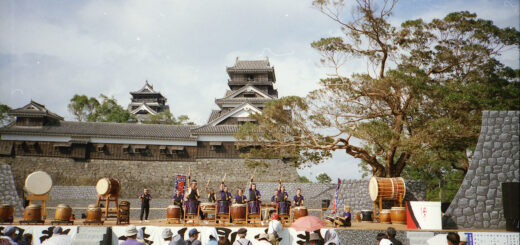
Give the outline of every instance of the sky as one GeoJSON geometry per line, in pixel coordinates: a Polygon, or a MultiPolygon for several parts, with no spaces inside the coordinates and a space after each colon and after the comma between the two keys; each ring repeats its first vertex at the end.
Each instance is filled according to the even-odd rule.
{"type": "MultiPolygon", "coordinates": [[[[217,109],[214,100],[223,96],[227,88],[226,67],[234,64],[236,58],[247,60],[268,58],[275,69],[277,80],[275,86],[281,96],[296,95],[301,96],[318,87],[318,81],[330,72],[329,68],[320,64],[320,55],[309,46],[311,42],[327,36],[337,36],[340,32],[339,27],[312,6],[312,0],[267,0],[183,1],[171,0],[157,1],[125,0],[103,1],[89,0],[67,1],[39,1],[5,0],[0,3],[0,102],[14,108],[27,104],[31,99],[43,104],[50,110],[72,121],[72,116],[67,110],[67,105],[74,94],[85,94],[89,96],[98,96],[102,94],[115,97],[125,108],[131,100],[129,92],[139,90],[147,80],[168,99],[171,111],[175,115],[185,114],[198,124],[205,123],[212,109],[217,109]]],[[[447,13],[464,10],[477,13],[480,18],[493,20],[497,26],[519,28],[519,1],[452,0],[410,0],[398,2],[390,21],[396,25],[405,20],[421,18],[425,20],[444,17],[447,13]]],[[[333,158],[314,167],[299,170],[300,174],[313,179],[323,171],[333,178],[356,179],[361,178],[357,160],[342,152],[335,152],[333,158]]],[[[346,63],[346,73],[365,71],[367,65],[358,59],[346,63]]],[[[518,67],[518,51],[504,53],[501,60],[508,65],[518,67]]]]}

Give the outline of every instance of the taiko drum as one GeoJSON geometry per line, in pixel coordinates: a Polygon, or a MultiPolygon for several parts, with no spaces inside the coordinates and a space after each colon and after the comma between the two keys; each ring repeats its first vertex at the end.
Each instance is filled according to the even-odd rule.
{"type": "Polygon", "coordinates": [[[86,221],[95,221],[99,222],[101,221],[102,211],[101,213],[101,208],[99,207],[95,204],[88,205],[86,217],[86,221]]]}
{"type": "Polygon", "coordinates": [[[392,207],[391,210],[391,222],[394,223],[401,224],[405,224],[406,222],[406,208],[404,207],[392,207]]]}
{"type": "Polygon", "coordinates": [[[0,204],[0,221],[12,221],[14,217],[14,206],[12,205],[4,204],[0,204]]]}
{"type": "Polygon", "coordinates": [[[308,209],[305,207],[302,206],[298,207],[294,207],[294,218],[295,220],[301,217],[308,216],[308,209]]]}
{"type": "Polygon", "coordinates": [[[180,217],[180,206],[174,205],[169,205],[166,211],[167,211],[166,215],[168,219],[179,219],[180,217]]]}
{"type": "Polygon", "coordinates": [[[120,188],[120,184],[119,180],[111,178],[103,178],[99,180],[98,181],[96,185],[96,190],[99,195],[109,195],[107,194],[115,195],[119,194],[120,188]]]}
{"type": "Polygon", "coordinates": [[[42,220],[42,216],[41,213],[42,209],[40,205],[35,204],[31,204],[25,208],[24,215],[24,220],[29,221],[40,221],[42,220]]]}
{"type": "Polygon", "coordinates": [[[72,214],[72,209],[69,205],[63,204],[59,204],[56,208],[55,216],[55,220],[60,221],[69,221],[72,214]]]}
{"type": "Polygon", "coordinates": [[[237,221],[246,219],[246,204],[233,204],[230,209],[231,217],[233,220],[237,220],[237,221]]]}
{"type": "Polygon", "coordinates": [[[380,222],[383,223],[391,223],[391,214],[390,209],[382,209],[380,212],[380,222]]]}
{"type": "Polygon", "coordinates": [[[396,178],[388,178],[372,177],[369,182],[369,192],[371,200],[374,201],[378,200],[380,197],[384,200],[399,200],[400,197],[403,198],[406,192],[406,188],[405,184],[404,179],[400,177],[396,178]]]}

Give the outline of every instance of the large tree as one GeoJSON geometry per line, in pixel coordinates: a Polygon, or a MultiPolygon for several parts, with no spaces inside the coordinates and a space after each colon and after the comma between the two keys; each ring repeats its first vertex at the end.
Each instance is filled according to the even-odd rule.
{"type": "Polygon", "coordinates": [[[252,151],[250,155],[267,157],[282,156],[300,163],[307,162],[318,163],[331,155],[329,151],[342,150],[366,164],[374,176],[400,176],[409,162],[420,165],[431,163],[432,159],[426,159],[425,154],[450,163],[457,169],[467,170],[470,155],[479,133],[481,111],[485,109],[518,109],[519,101],[518,95],[519,91],[518,71],[505,66],[498,61],[501,52],[508,48],[517,49],[520,44],[520,33],[512,28],[499,28],[490,21],[479,19],[473,14],[466,12],[452,13],[443,18],[425,22],[421,19],[403,22],[400,27],[391,25],[388,20],[396,1],[382,1],[377,4],[369,0],[357,0],[350,18],[343,17],[345,4],[341,1],[318,0],[313,3],[316,8],[339,25],[345,35],[336,37],[326,37],[312,43],[312,47],[322,53],[322,62],[332,67],[332,74],[321,80],[320,87],[305,97],[286,97],[267,103],[262,113],[252,115],[258,124],[247,124],[240,128],[237,137],[262,147],[252,151]],[[346,75],[344,65],[351,59],[362,59],[368,62],[368,72],[346,75]]]}
{"type": "Polygon", "coordinates": [[[191,122],[188,116],[186,115],[181,115],[177,117],[174,116],[171,112],[167,111],[165,112],[161,112],[154,115],[150,115],[150,117],[142,122],[144,123],[151,124],[160,124],[179,125],[195,125],[195,123],[191,122]]]}
{"type": "Polygon", "coordinates": [[[117,103],[117,99],[101,94],[100,96],[101,102],[94,97],[89,97],[85,95],[81,95],[75,94],[68,105],[69,110],[74,116],[77,121],[90,122],[112,122],[125,123],[134,118],[130,113],[117,103]]]}

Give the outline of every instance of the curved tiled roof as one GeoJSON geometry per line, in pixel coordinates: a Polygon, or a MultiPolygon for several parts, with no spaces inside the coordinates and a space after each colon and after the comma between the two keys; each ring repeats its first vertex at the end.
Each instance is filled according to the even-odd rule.
{"type": "Polygon", "coordinates": [[[143,138],[166,139],[180,139],[189,140],[194,139],[191,135],[191,129],[196,128],[196,126],[181,126],[173,125],[151,124],[116,123],[90,122],[81,122],[61,121],[59,125],[38,127],[20,126],[12,125],[4,128],[0,128],[0,133],[11,133],[35,135],[49,135],[72,136],[90,136],[126,138],[143,138]]]}
{"type": "Polygon", "coordinates": [[[206,125],[201,127],[193,129],[192,132],[195,135],[205,134],[214,135],[226,135],[235,134],[237,131],[239,126],[237,125],[218,125],[216,126],[206,125]]]}

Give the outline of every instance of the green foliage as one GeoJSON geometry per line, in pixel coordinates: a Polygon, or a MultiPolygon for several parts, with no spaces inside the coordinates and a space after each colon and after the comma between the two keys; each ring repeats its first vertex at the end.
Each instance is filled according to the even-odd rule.
{"type": "Polygon", "coordinates": [[[323,173],[319,174],[316,178],[317,182],[321,184],[326,184],[331,183],[332,179],[325,173],[323,173]]]}
{"type": "MultiPolygon", "coordinates": [[[[446,181],[445,187],[452,185],[456,188],[457,182],[449,180],[461,178],[467,170],[480,132],[482,110],[520,110],[520,71],[503,65],[497,60],[505,49],[517,50],[520,45],[520,32],[512,28],[499,28],[488,20],[478,19],[476,15],[465,11],[448,14],[443,18],[426,22],[420,19],[406,21],[400,26],[393,26],[387,21],[397,1],[385,1],[383,5],[370,1],[357,1],[350,19],[341,17],[345,2],[338,0],[317,0],[312,3],[316,8],[339,25],[344,35],[322,38],[310,45],[322,54],[322,62],[332,67],[334,73],[321,80],[320,87],[303,97],[287,97],[267,103],[262,114],[251,116],[259,123],[242,126],[236,137],[262,146],[258,151],[259,155],[268,156],[285,154],[300,164],[318,163],[329,157],[331,151],[344,150],[350,155],[361,160],[361,167],[376,176],[389,177],[404,175],[411,179],[428,179],[430,198],[435,192],[435,183],[446,181]],[[348,57],[359,57],[369,61],[369,72],[347,76],[341,74],[342,66],[349,61],[348,57]]],[[[448,200],[451,194],[445,193],[448,200]]]]}
{"type": "Polygon", "coordinates": [[[130,113],[117,103],[116,99],[112,97],[112,98],[102,94],[100,96],[101,102],[94,97],[89,97],[85,95],[77,95],[76,93],[70,101],[68,107],[70,112],[74,115],[75,119],[79,121],[98,122],[112,122],[125,123],[132,119],[136,119],[130,113]]]}
{"type": "Polygon", "coordinates": [[[11,117],[7,115],[7,112],[12,109],[7,105],[3,104],[0,104],[0,127],[2,127],[10,123],[12,119],[11,117]]]}
{"type": "Polygon", "coordinates": [[[142,122],[144,123],[153,124],[160,124],[179,125],[195,125],[193,122],[189,121],[189,117],[186,115],[181,115],[177,117],[174,116],[171,112],[167,111],[163,112],[161,112],[154,115],[150,115],[150,117],[142,122]]]}
{"type": "Polygon", "coordinates": [[[299,176],[299,182],[302,183],[311,183],[311,181],[305,176],[299,176]]]}

